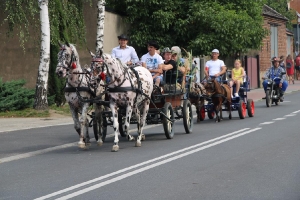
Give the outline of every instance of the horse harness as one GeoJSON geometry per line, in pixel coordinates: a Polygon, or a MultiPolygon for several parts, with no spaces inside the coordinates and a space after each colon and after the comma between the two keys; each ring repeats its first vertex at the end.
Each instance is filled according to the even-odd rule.
{"type": "MultiPolygon", "coordinates": [[[[227,101],[227,97],[222,94],[216,94],[215,89],[213,93],[210,97],[212,98],[216,97],[214,98],[218,97],[216,98],[221,97],[226,100],[222,103],[226,103],[227,101]]],[[[227,93],[227,92],[223,85],[224,84],[220,84],[221,88],[225,93],[226,95],[227,93]]]]}
{"type": "MultiPolygon", "coordinates": [[[[112,87],[107,87],[107,92],[116,93],[122,92],[126,92],[131,91],[136,93],[139,94],[143,95],[142,85],[142,81],[141,83],[140,78],[138,72],[133,68],[135,67],[127,67],[129,68],[125,68],[123,76],[124,76],[123,80],[118,86],[111,88],[112,87]],[[138,87],[136,88],[133,84],[131,79],[130,78],[129,79],[131,86],[129,87],[120,87],[125,81],[126,80],[125,75],[127,72],[129,78],[129,72],[128,71],[129,69],[133,72],[137,79],[138,87]]],[[[137,100],[137,94],[134,101],[134,104],[136,104],[137,100]]]]}
{"type": "MultiPolygon", "coordinates": [[[[69,87],[67,87],[68,82],[68,78],[65,84],[64,91],[65,92],[88,92],[93,96],[95,97],[96,93],[92,91],[90,87],[80,87],[81,84],[83,79],[83,75],[82,78],[79,83],[77,87],[75,87],[70,84],[69,83],[69,87]]],[[[65,68],[67,72],[72,68],[75,69],[77,67],[75,61],[77,61],[77,59],[75,55],[74,54],[73,50],[72,50],[70,62],[68,63],[67,67],[63,66],[63,68],[65,68]]],[[[86,75],[88,73],[82,72],[75,72],[72,74],[84,74],[86,75]]],[[[62,48],[61,46],[62,54],[64,50],[66,50],[65,46],[64,45],[62,48]]]]}

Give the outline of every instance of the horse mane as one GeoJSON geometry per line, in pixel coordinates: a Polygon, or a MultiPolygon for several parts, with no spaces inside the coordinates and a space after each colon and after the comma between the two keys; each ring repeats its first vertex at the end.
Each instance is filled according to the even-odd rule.
{"type": "Polygon", "coordinates": [[[215,79],[213,80],[215,87],[215,89],[216,93],[221,94],[222,93],[221,84],[215,79]]]}
{"type": "Polygon", "coordinates": [[[79,59],[79,55],[77,50],[75,46],[75,44],[69,44],[69,45],[73,52],[76,59],[77,66],[81,68],[80,62],[79,59]]]}

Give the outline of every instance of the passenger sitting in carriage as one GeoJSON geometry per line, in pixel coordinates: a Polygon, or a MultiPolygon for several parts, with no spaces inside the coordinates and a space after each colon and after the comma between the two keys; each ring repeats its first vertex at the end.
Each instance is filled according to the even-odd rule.
{"type": "Polygon", "coordinates": [[[245,72],[242,66],[241,60],[237,59],[234,63],[234,67],[231,72],[231,81],[230,79],[229,84],[231,91],[231,96],[233,99],[233,86],[235,83],[236,88],[235,95],[235,97],[239,97],[238,93],[240,88],[243,83],[245,75],[245,72]]]}
{"type": "Polygon", "coordinates": [[[212,52],[212,56],[211,54],[212,59],[206,62],[205,67],[204,73],[205,73],[207,79],[212,78],[217,78],[215,79],[219,82],[221,82],[221,78],[220,76],[226,73],[226,69],[227,69],[223,61],[219,59],[218,60],[219,55],[219,51],[216,49],[215,48],[212,52]]]}
{"type": "Polygon", "coordinates": [[[162,81],[163,81],[163,74],[162,67],[163,61],[162,57],[158,54],[155,51],[159,49],[159,45],[155,42],[157,41],[150,41],[147,43],[148,53],[144,55],[141,57],[142,66],[146,68],[151,72],[155,85],[159,86],[162,81]]]}
{"type": "Polygon", "coordinates": [[[177,70],[178,68],[179,77],[181,77],[185,70],[185,68],[180,66],[177,67],[177,62],[171,58],[174,57],[176,58],[176,53],[168,48],[169,47],[167,47],[163,49],[163,55],[165,60],[164,61],[163,68],[162,66],[163,71],[167,71],[167,74],[169,74],[166,78],[166,83],[170,83],[174,84],[176,82],[177,70]]]}

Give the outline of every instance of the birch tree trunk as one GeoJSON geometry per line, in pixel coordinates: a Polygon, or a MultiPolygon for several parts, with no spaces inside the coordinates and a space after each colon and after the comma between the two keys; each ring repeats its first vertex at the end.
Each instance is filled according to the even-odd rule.
{"type": "Polygon", "coordinates": [[[97,21],[97,28],[96,45],[96,55],[98,55],[101,49],[101,51],[103,51],[103,47],[104,29],[105,11],[105,0],[98,0],[97,6],[98,10],[97,21]]]}
{"type": "Polygon", "coordinates": [[[48,108],[47,94],[48,88],[48,77],[50,58],[50,25],[48,11],[48,0],[38,0],[38,2],[40,10],[41,32],[41,40],[40,59],[38,73],[36,85],[35,101],[33,107],[38,110],[43,110],[48,108]]]}

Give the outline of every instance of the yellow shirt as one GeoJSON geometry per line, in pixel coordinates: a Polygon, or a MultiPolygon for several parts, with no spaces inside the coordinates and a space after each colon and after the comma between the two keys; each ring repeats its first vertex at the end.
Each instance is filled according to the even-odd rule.
{"type": "Polygon", "coordinates": [[[240,77],[240,78],[235,79],[237,78],[234,79],[239,80],[242,82],[243,82],[243,77],[241,77],[239,76],[243,76],[243,74],[242,67],[238,68],[239,69],[233,68],[232,70],[232,74],[233,74],[232,78],[236,77],[240,77]]]}

